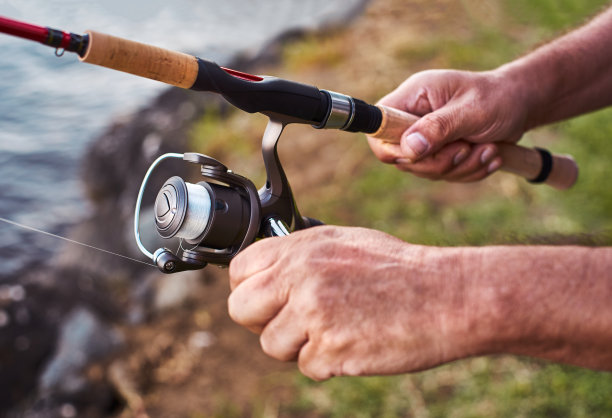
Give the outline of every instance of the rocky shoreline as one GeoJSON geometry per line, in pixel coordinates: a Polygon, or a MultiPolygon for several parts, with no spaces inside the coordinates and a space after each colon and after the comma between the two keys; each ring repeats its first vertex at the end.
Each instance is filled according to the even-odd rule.
{"type": "MultiPolygon", "coordinates": [[[[92,376],[87,374],[93,365],[107,363],[111,357],[122,349],[125,339],[119,328],[125,324],[136,324],[147,319],[156,307],[152,302],[163,276],[156,269],[85,247],[60,242],[62,246],[52,263],[18,275],[18,282],[3,284],[0,301],[7,316],[16,319],[5,326],[1,335],[3,351],[1,380],[13,383],[0,394],[0,404],[12,408],[14,416],[75,416],[87,411],[87,416],[104,416],[123,401],[107,376],[92,376]]],[[[152,104],[126,120],[116,122],[100,137],[94,141],[83,159],[83,181],[93,209],[91,216],[70,230],[68,238],[142,260],[131,233],[134,204],[143,174],[157,155],[187,148],[189,127],[216,98],[172,88],[162,93],[152,104]]],[[[151,182],[158,184],[172,175],[188,176],[183,165],[168,164],[158,170],[151,182]]],[[[180,280],[177,286],[165,286],[163,292],[173,291],[176,298],[185,297],[183,286],[194,286],[194,280],[180,280]]]]}
{"type": "MultiPolygon", "coordinates": [[[[120,401],[108,380],[86,375],[92,364],[103,362],[123,347],[125,339],[117,326],[121,324],[146,320],[147,299],[158,274],[155,269],[99,251],[60,241],[62,248],[49,264],[19,274],[14,282],[5,282],[0,290],[0,306],[7,317],[13,319],[3,327],[0,337],[3,350],[0,375],[7,388],[0,393],[0,404],[11,409],[14,416],[71,416],[71,411],[87,411],[88,416],[103,415],[120,401]]],[[[204,112],[209,97],[177,89],[167,89],[150,105],[126,120],[116,122],[100,137],[94,141],[83,159],[83,182],[92,206],[91,216],[74,227],[69,234],[70,239],[142,260],[130,234],[135,200],[141,180],[153,157],[162,153],[185,148],[190,124],[204,112]]],[[[172,175],[187,175],[180,166],[160,169],[157,180],[172,175]]]]}
{"type": "MultiPolygon", "coordinates": [[[[212,280],[209,273],[182,273],[169,280],[156,269],[99,251],[60,241],[52,244],[62,246],[51,262],[25,270],[0,286],[0,322],[4,321],[0,335],[0,374],[5,390],[0,391],[0,404],[6,416],[50,417],[103,416],[121,411],[129,401],[121,382],[105,371],[111,360],[126,347],[125,328],[142,323],[161,311],[179,305],[212,280]]],[[[189,150],[190,127],[212,106],[216,108],[228,106],[216,95],[169,88],[137,113],[116,121],[99,137],[93,141],[83,158],[82,181],[92,208],[90,217],[72,228],[68,235],[70,239],[138,259],[143,260],[132,235],[133,208],[144,173],[156,157],[164,153],[189,150]]],[[[238,59],[231,67],[253,72],[263,61],[268,65],[275,60],[282,45],[303,35],[299,30],[285,34],[265,48],[265,53],[253,59],[238,59]]],[[[192,176],[185,164],[168,162],[157,169],[150,183],[160,184],[171,175],[192,176]]],[[[150,190],[142,202],[151,206],[156,191],[150,190]]]]}

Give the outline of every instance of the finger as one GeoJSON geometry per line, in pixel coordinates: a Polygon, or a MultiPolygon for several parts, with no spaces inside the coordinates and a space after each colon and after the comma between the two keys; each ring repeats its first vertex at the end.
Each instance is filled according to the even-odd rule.
{"type": "Polygon", "coordinates": [[[392,164],[399,158],[403,157],[399,144],[391,143],[377,138],[367,137],[370,147],[375,156],[383,163],[392,164]]]}
{"type": "Polygon", "coordinates": [[[487,167],[498,155],[498,148],[493,144],[480,144],[476,145],[473,145],[469,154],[463,161],[454,167],[443,176],[443,179],[449,181],[459,181],[466,177],[470,176],[475,173],[482,171],[482,169],[487,167]]]}
{"type": "Polygon", "coordinates": [[[263,351],[268,355],[282,361],[295,361],[301,348],[307,341],[308,337],[307,333],[298,323],[296,314],[289,305],[285,305],[283,309],[266,325],[261,334],[260,343],[263,351]]]}
{"type": "Polygon", "coordinates": [[[422,116],[433,111],[433,107],[429,98],[428,90],[422,86],[423,81],[418,81],[419,77],[412,76],[405,81],[397,88],[379,100],[377,104],[395,108],[414,114],[418,116],[422,116]]]}
{"type": "Polygon", "coordinates": [[[479,181],[487,177],[492,174],[496,171],[501,167],[502,161],[500,157],[497,157],[487,165],[483,167],[475,172],[469,175],[456,180],[458,182],[463,182],[463,183],[479,181]]]}
{"type": "Polygon", "coordinates": [[[406,109],[406,98],[407,94],[404,90],[404,86],[405,82],[399,86],[395,89],[387,94],[378,101],[377,104],[396,108],[401,110],[406,109]]]}
{"type": "Polygon", "coordinates": [[[229,267],[230,288],[233,290],[241,283],[248,278],[259,272],[269,268],[279,260],[279,251],[283,245],[277,241],[283,239],[280,237],[273,237],[264,239],[254,243],[243,250],[231,260],[229,267]]]}
{"type": "Polygon", "coordinates": [[[338,350],[337,348],[325,349],[326,344],[321,341],[314,341],[310,339],[304,343],[298,354],[298,367],[303,374],[317,381],[325,380],[335,376],[363,376],[368,374],[365,368],[367,363],[372,363],[361,354],[357,354],[350,349],[355,345],[338,350]]]}
{"type": "Polygon", "coordinates": [[[420,177],[433,178],[441,178],[456,167],[470,155],[472,148],[470,144],[464,141],[457,141],[443,147],[440,151],[414,163],[402,158],[396,160],[396,167],[401,170],[410,172],[420,177]]]}
{"type": "Polygon", "coordinates": [[[308,340],[302,347],[298,354],[298,367],[302,374],[316,381],[322,381],[330,378],[336,375],[342,375],[341,371],[337,371],[336,373],[332,373],[330,366],[330,362],[324,360],[316,345],[312,340],[308,340]]]}
{"type": "Polygon", "coordinates": [[[462,110],[463,106],[447,105],[431,113],[427,114],[414,123],[402,136],[400,144],[402,152],[407,160],[415,162],[426,156],[437,152],[445,145],[460,138],[467,137],[474,133],[475,127],[471,126],[472,119],[462,110]]]}
{"type": "Polygon", "coordinates": [[[228,309],[230,317],[237,323],[248,328],[257,333],[261,332],[272,318],[285,306],[288,296],[288,291],[281,280],[275,280],[276,276],[269,271],[263,271],[249,278],[249,280],[244,281],[233,290],[228,299],[228,309]]]}

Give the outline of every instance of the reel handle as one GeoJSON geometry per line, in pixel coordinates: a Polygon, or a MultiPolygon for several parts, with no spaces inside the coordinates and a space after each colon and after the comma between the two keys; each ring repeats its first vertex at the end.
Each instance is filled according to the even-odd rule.
{"type": "Polygon", "coordinates": [[[306,228],[310,228],[312,227],[325,225],[325,223],[317,219],[303,216],[302,218],[304,222],[304,227],[306,228]]]}
{"type": "MultiPolygon", "coordinates": [[[[543,183],[561,190],[569,188],[576,182],[578,174],[578,167],[572,156],[566,155],[551,154],[547,151],[535,148],[529,148],[513,144],[496,142],[502,161],[501,170],[521,176],[534,183],[543,183]],[[550,170],[547,176],[545,171],[550,170]]],[[[381,105],[376,105],[382,111],[382,121],[379,129],[370,136],[394,143],[399,143],[402,133],[418,120],[417,116],[397,109],[381,105]]]]}
{"type": "MultiPolygon", "coordinates": [[[[284,222],[280,219],[274,217],[270,217],[263,222],[262,232],[264,237],[271,237],[286,236],[292,233],[284,222]]],[[[304,229],[313,227],[318,226],[325,225],[322,221],[312,218],[301,216],[302,224],[300,229],[304,229]]]]}

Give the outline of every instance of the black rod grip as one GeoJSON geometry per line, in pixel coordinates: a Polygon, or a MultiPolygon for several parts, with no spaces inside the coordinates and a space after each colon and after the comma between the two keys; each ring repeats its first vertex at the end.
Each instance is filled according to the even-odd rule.
{"type": "Polygon", "coordinates": [[[382,113],[380,109],[361,100],[353,98],[355,108],[355,112],[353,120],[345,130],[351,132],[375,133],[379,128],[382,121],[382,113]]]}

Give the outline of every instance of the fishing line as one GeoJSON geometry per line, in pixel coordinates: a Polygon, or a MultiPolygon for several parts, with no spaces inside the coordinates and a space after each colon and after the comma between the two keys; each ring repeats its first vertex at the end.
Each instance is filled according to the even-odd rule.
{"type": "Polygon", "coordinates": [[[210,195],[206,188],[200,185],[193,184],[186,182],[187,194],[187,204],[185,216],[183,224],[176,235],[178,237],[193,240],[197,239],[208,226],[211,210],[212,203],[210,195]]]}
{"type": "Polygon", "coordinates": [[[29,226],[15,222],[5,218],[0,217],[0,221],[4,222],[8,224],[28,230],[40,233],[49,236],[61,239],[71,243],[83,246],[92,249],[116,256],[149,266],[157,268],[154,264],[149,263],[120,254],[113,252],[77,241],[58,235],[45,231],[29,226]]]}

